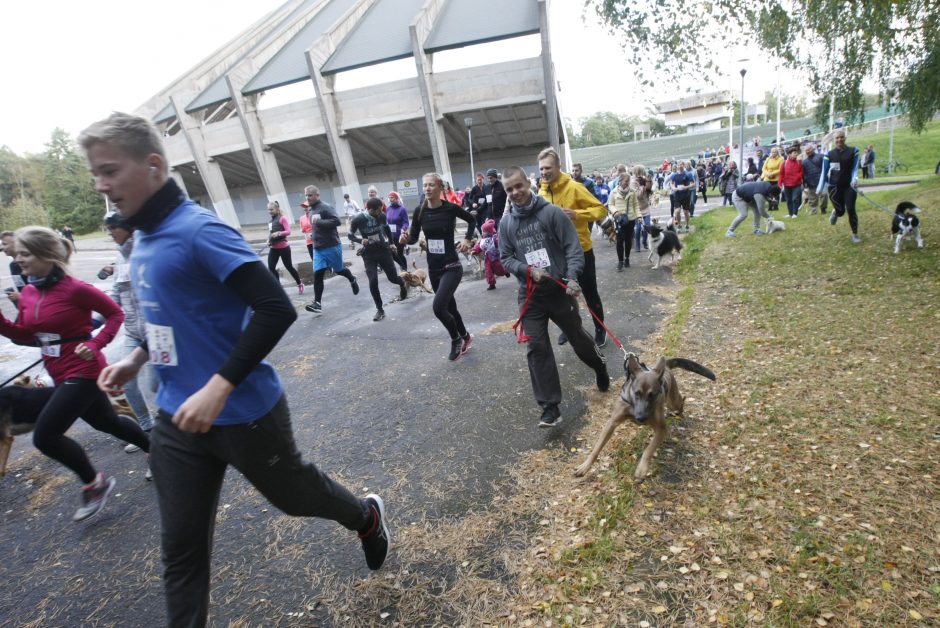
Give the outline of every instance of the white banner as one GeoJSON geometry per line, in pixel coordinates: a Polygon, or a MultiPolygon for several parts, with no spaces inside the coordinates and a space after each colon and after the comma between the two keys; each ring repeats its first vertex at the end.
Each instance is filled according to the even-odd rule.
{"type": "Polygon", "coordinates": [[[417,197],[421,191],[417,179],[410,179],[406,180],[400,180],[396,182],[397,192],[403,197],[417,197]]]}

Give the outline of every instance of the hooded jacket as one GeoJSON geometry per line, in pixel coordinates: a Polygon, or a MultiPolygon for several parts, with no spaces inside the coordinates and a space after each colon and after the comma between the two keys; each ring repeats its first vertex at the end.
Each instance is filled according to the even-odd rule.
{"type": "Polygon", "coordinates": [[[607,215],[607,208],[583,185],[576,182],[568,174],[561,172],[556,181],[551,184],[542,179],[538,195],[557,207],[574,210],[576,215],[573,221],[583,252],[590,251],[593,247],[590,231],[588,227],[588,223],[603,220],[607,215]]]}
{"type": "Polygon", "coordinates": [[[575,227],[560,208],[541,197],[534,197],[534,205],[531,211],[524,211],[514,205],[505,213],[499,226],[500,259],[505,269],[516,276],[519,282],[520,295],[524,294],[529,263],[543,257],[538,253],[544,250],[549,264],[544,268],[556,279],[577,278],[584,268],[584,253],[575,227]]]}
{"type": "Polygon", "coordinates": [[[115,302],[119,305],[124,313],[124,322],[125,334],[129,337],[139,341],[146,341],[146,325],[140,314],[138,299],[132,287],[130,273],[130,258],[133,248],[134,238],[129,238],[124,244],[118,246],[119,254],[114,263],[114,283],[110,295],[115,302]]]}

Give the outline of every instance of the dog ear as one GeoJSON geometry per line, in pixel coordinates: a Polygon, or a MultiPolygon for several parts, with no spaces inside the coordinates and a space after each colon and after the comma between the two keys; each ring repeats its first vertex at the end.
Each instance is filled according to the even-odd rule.
{"type": "Polygon", "coordinates": [[[635,377],[642,371],[638,358],[634,355],[630,355],[625,362],[624,367],[627,372],[635,377]]]}
{"type": "Polygon", "coordinates": [[[666,368],[667,364],[665,357],[661,357],[654,368],[652,370],[658,377],[662,377],[663,374],[666,368]]]}

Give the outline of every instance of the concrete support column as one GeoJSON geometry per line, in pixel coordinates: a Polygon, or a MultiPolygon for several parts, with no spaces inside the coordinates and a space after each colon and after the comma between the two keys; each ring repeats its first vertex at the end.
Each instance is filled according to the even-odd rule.
{"type": "Polygon", "coordinates": [[[244,97],[234,83],[231,74],[226,74],[225,80],[233,103],[237,112],[254,163],[269,202],[277,200],[283,214],[293,224],[294,217],[274,153],[263,143],[263,133],[257,110],[258,95],[244,97]]]}
{"type": "Polygon", "coordinates": [[[171,95],[171,100],[184,135],[194,159],[195,164],[207,190],[215,212],[219,218],[234,228],[239,229],[240,225],[221,169],[206,153],[202,127],[197,119],[186,113],[184,106],[177,95],[171,95]]]}
{"type": "MultiPolygon", "coordinates": [[[[561,138],[562,139],[559,126],[559,111],[556,96],[556,83],[550,45],[548,6],[548,0],[538,0],[542,61],[548,136],[548,144],[558,149],[561,138]]],[[[559,153],[563,161],[569,161],[570,150],[566,141],[565,146],[559,153]]],[[[568,163],[561,163],[562,169],[567,171],[568,163]]]]}
{"type": "Polygon", "coordinates": [[[310,75],[316,92],[318,104],[337,174],[342,194],[350,194],[353,199],[360,196],[358,175],[349,141],[340,131],[335,96],[333,76],[325,77],[320,73],[318,66],[315,62],[309,49],[305,54],[310,75]]]}
{"type": "Polygon", "coordinates": [[[432,58],[424,52],[422,43],[426,38],[442,2],[426,4],[426,13],[410,25],[410,33],[414,58],[417,70],[417,77],[436,171],[447,181],[453,182],[448,150],[442,116],[439,115],[434,96],[434,84],[432,58]]]}

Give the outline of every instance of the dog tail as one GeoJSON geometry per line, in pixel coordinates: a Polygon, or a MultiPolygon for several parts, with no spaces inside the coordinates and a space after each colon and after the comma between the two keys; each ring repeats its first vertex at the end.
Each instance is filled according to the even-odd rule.
{"type": "Polygon", "coordinates": [[[670,369],[679,368],[698,374],[712,381],[716,381],[716,376],[710,369],[694,361],[683,358],[671,358],[667,360],[667,365],[670,369]]]}

